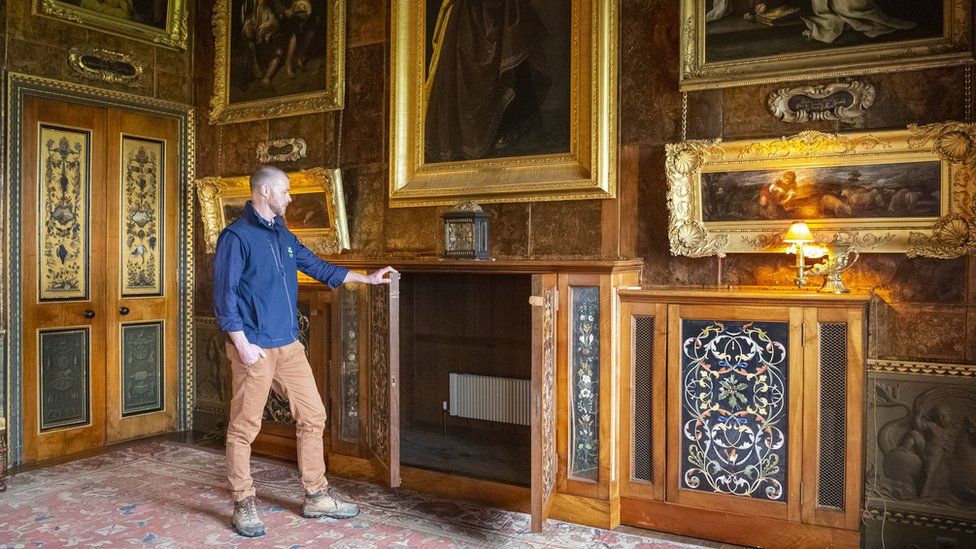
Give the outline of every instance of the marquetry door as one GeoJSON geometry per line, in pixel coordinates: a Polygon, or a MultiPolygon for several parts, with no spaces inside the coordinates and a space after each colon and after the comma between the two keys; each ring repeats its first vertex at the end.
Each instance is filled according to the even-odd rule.
{"type": "Polygon", "coordinates": [[[680,505],[800,522],[803,370],[802,307],[767,306],[669,305],[668,312],[667,500],[680,505]]]}
{"type": "Polygon", "coordinates": [[[534,532],[541,532],[550,512],[555,486],[558,465],[556,447],[556,407],[557,403],[556,388],[556,331],[558,303],[557,278],[555,274],[533,275],[530,302],[532,309],[531,438],[531,495],[530,499],[531,527],[534,532]]]}
{"type": "Polygon", "coordinates": [[[400,482],[399,345],[399,274],[395,273],[390,276],[390,284],[367,286],[368,342],[366,369],[366,390],[361,393],[361,408],[367,412],[365,438],[368,457],[383,479],[390,487],[398,487],[400,482]]]}
{"type": "Polygon", "coordinates": [[[177,213],[176,121],[127,112],[33,97],[25,99],[23,115],[23,331],[24,460],[29,462],[98,447],[110,442],[173,430],[176,426],[176,285],[177,213]]]}

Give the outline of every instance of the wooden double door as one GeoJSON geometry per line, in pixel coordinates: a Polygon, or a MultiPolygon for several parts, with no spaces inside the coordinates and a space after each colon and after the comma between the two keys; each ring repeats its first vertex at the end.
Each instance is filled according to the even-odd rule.
{"type": "Polygon", "coordinates": [[[30,462],[96,448],[114,442],[177,429],[177,301],[178,121],[144,114],[28,96],[24,102],[22,122],[23,284],[23,406],[24,462],[30,462]]]}

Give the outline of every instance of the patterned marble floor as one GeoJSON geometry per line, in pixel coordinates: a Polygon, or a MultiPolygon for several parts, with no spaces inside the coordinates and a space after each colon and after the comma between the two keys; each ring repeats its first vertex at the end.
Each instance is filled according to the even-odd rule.
{"type": "Polygon", "coordinates": [[[552,547],[677,548],[722,546],[707,542],[701,545],[551,521],[542,535],[530,532],[528,515],[405,491],[389,490],[366,483],[336,478],[332,483],[343,496],[362,505],[363,512],[353,520],[305,520],[298,515],[301,496],[296,468],[287,464],[255,458],[252,467],[269,535],[253,540],[239,537],[229,529],[230,511],[222,454],[174,441],[154,440],[79,460],[18,473],[8,480],[8,492],[0,496],[0,548],[89,546],[220,547],[337,547],[359,549],[387,547],[552,547]]]}

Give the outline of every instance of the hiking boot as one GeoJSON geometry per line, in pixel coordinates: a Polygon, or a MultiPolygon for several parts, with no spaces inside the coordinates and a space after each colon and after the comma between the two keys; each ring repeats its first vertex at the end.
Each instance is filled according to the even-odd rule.
{"type": "Polygon", "coordinates": [[[258,515],[257,506],[257,500],[255,496],[249,496],[244,499],[235,503],[232,524],[238,534],[245,537],[257,537],[265,535],[265,526],[258,515]]]}
{"type": "Polygon", "coordinates": [[[306,518],[319,518],[324,516],[337,519],[346,519],[354,517],[359,514],[359,507],[354,504],[342,501],[338,498],[333,489],[329,488],[318,491],[314,494],[306,494],[302,507],[302,516],[306,518]]]}

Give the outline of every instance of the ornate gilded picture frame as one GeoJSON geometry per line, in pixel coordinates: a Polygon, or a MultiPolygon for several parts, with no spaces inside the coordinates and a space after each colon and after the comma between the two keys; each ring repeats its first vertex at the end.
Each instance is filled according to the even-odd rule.
{"type": "Polygon", "coordinates": [[[976,125],[952,121],[898,130],[834,135],[811,131],[778,139],[731,141],[712,140],[688,141],[667,145],[666,171],[668,179],[669,235],[672,254],[694,257],[719,256],[735,252],[783,252],[787,247],[781,239],[793,220],[806,220],[818,241],[829,242],[836,236],[865,252],[904,252],[910,257],[955,258],[976,251],[976,217],[973,200],[976,195],[976,125]]]}
{"type": "Polygon", "coordinates": [[[186,49],[188,37],[185,0],[167,0],[155,3],[111,3],[100,0],[83,1],[79,0],[33,0],[33,11],[35,15],[43,15],[130,38],[149,42],[178,49],[186,49]]]}
{"type": "MultiPolygon", "coordinates": [[[[334,255],[350,248],[341,176],[340,171],[336,169],[315,168],[287,174],[290,178],[292,201],[286,209],[286,225],[315,254],[334,255]]],[[[207,253],[214,253],[219,232],[240,215],[250,195],[249,176],[228,177],[207,177],[197,181],[197,194],[201,210],[207,253]]]]}
{"type": "Polygon", "coordinates": [[[481,203],[608,198],[615,196],[617,172],[617,25],[619,0],[519,0],[516,22],[503,23],[503,9],[486,8],[480,16],[480,4],[441,0],[393,0],[391,7],[391,58],[390,207],[400,207],[454,204],[463,199],[481,203]]]}
{"type": "Polygon", "coordinates": [[[848,6],[848,2],[814,2],[795,0],[769,0],[765,2],[738,2],[731,0],[681,0],[681,46],[680,87],[683,91],[720,88],[780,81],[821,79],[886,72],[948,66],[973,62],[972,41],[972,0],[933,0],[922,5],[916,0],[892,0],[881,5],[871,2],[858,2],[856,7],[848,6]]]}
{"type": "Polygon", "coordinates": [[[219,124],[292,116],[341,109],[344,101],[345,29],[345,2],[341,0],[294,0],[288,9],[279,14],[265,4],[241,0],[216,0],[212,21],[215,39],[214,64],[214,91],[211,100],[210,123],[219,124]]]}

